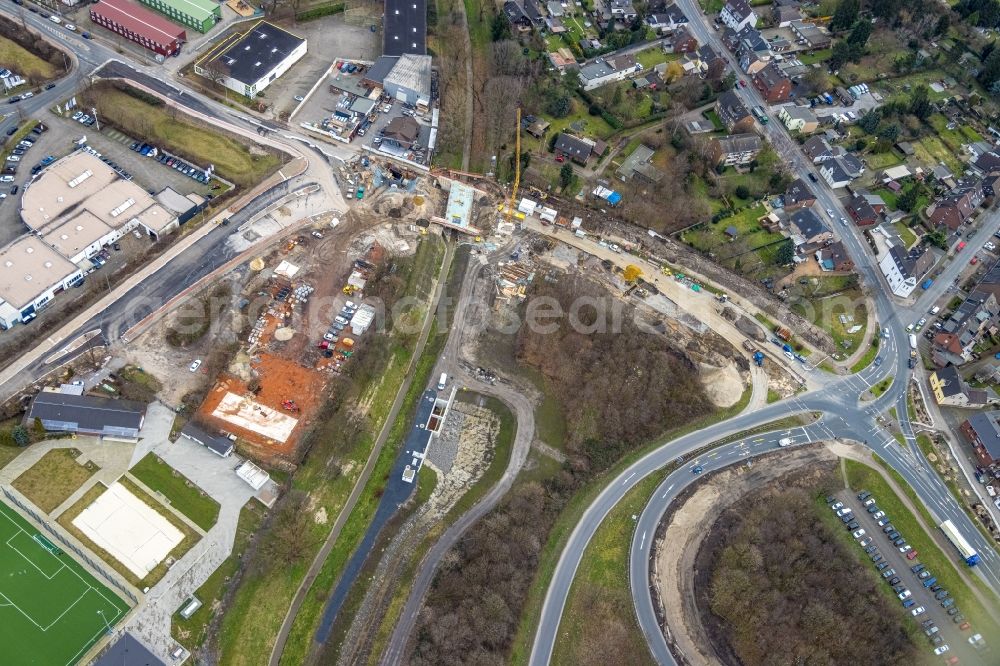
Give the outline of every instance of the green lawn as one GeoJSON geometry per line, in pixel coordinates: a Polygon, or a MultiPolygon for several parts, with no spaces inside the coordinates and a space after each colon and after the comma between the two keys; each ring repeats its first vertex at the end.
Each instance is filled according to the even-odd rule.
{"type": "Polygon", "coordinates": [[[917,141],[911,142],[914,147],[915,156],[927,166],[932,167],[942,162],[954,173],[962,173],[962,165],[954,153],[946,146],[942,140],[934,136],[926,135],[917,141]]]}
{"type": "Polygon", "coordinates": [[[595,655],[584,653],[594,645],[585,637],[596,629],[607,629],[605,622],[615,622],[626,625],[618,630],[623,635],[614,647],[620,650],[626,648],[627,653],[605,654],[604,663],[651,664],[652,660],[635,617],[629,580],[629,556],[634,527],[633,517],[641,513],[649,498],[665,475],[661,472],[645,478],[626,494],[605,518],[587,546],[573,580],[559,627],[559,635],[553,649],[552,664],[569,664],[592,663],[595,655]]]}
{"type": "Polygon", "coordinates": [[[125,616],[129,609],[128,605],[80,564],[59,548],[54,538],[46,543],[45,533],[30,523],[5,504],[0,504],[0,580],[0,592],[8,609],[0,626],[0,636],[11,663],[29,663],[58,665],[77,663],[85,653],[125,616]]]}
{"type": "Polygon", "coordinates": [[[779,233],[768,232],[760,226],[758,219],[766,213],[763,204],[737,213],[716,223],[706,223],[684,233],[682,239],[696,249],[712,254],[717,262],[745,276],[762,277],[766,275],[781,277],[787,274],[787,269],[776,263],[777,248],[785,241],[785,237],[779,233]],[[730,225],[737,229],[737,239],[730,241],[725,232],[730,225]]]}
{"type": "Polygon", "coordinates": [[[10,39],[0,37],[0,67],[9,69],[26,79],[33,80],[35,85],[55,78],[59,73],[58,68],[25,49],[10,39]]]}
{"type": "Polygon", "coordinates": [[[861,358],[851,367],[852,374],[859,372],[870,365],[878,353],[878,346],[879,336],[874,336],[872,342],[872,343],[861,358]]]}
{"type": "Polygon", "coordinates": [[[209,625],[217,612],[217,606],[222,600],[242,562],[242,555],[252,538],[263,522],[267,510],[259,502],[249,501],[241,510],[232,552],[194,594],[203,604],[187,621],[176,614],[171,618],[171,629],[173,637],[190,650],[200,648],[205,642],[209,625]]]}
{"type": "MultiPolygon", "coordinates": [[[[972,593],[965,581],[958,573],[957,568],[965,566],[953,550],[943,551],[926,531],[876,470],[864,464],[850,460],[845,460],[847,478],[851,491],[858,492],[865,489],[873,493],[879,505],[892,519],[893,523],[919,553],[918,561],[932,571],[941,585],[949,591],[963,613],[973,625],[975,630],[986,636],[1000,636],[1000,626],[997,621],[972,593]]],[[[937,531],[935,525],[930,523],[926,528],[937,531]]],[[[942,543],[947,543],[942,537],[942,543]]]]}
{"type": "Polygon", "coordinates": [[[680,54],[667,54],[663,52],[662,48],[656,47],[652,47],[643,50],[636,54],[636,61],[643,66],[646,71],[652,70],[657,65],[672,60],[680,59],[680,54]]]}
{"type": "MultiPolygon", "coordinates": [[[[867,312],[862,293],[855,288],[831,296],[807,295],[793,302],[792,309],[830,334],[838,350],[833,358],[845,358],[854,352],[865,338],[867,323],[867,312]],[[860,329],[852,333],[847,331],[858,325],[860,329]],[[841,315],[848,319],[846,323],[841,321],[841,315]]],[[[834,279],[842,276],[832,276],[827,279],[834,279]]]]}
{"type": "Polygon", "coordinates": [[[99,468],[89,460],[85,466],[77,462],[79,451],[66,448],[49,450],[31,467],[15,479],[12,485],[45,513],[49,513],[63,503],[87,481],[99,468]]]}
{"type": "Polygon", "coordinates": [[[864,154],[864,158],[867,163],[869,168],[873,170],[883,170],[903,163],[903,159],[897,155],[894,151],[890,150],[882,153],[869,152],[864,154]]]}
{"type": "Polygon", "coordinates": [[[218,503],[206,494],[201,489],[154,454],[150,453],[137,463],[130,471],[132,475],[152,490],[163,495],[169,505],[186,516],[206,532],[216,523],[220,507],[218,503]]]}
{"type": "Polygon", "coordinates": [[[716,131],[725,131],[725,127],[718,115],[714,109],[708,109],[701,114],[712,123],[716,131]]]}
{"type": "Polygon", "coordinates": [[[808,53],[802,53],[795,56],[805,65],[809,66],[815,63],[824,61],[832,55],[832,49],[824,49],[808,53]]]}
{"type": "Polygon", "coordinates": [[[256,144],[252,152],[247,143],[225,133],[199,124],[183,115],[168,111],[165,106],[155,106],[110,85],[99,85],[90,89],[86,94],[95,103],[102,121],[118,126],[124,133],[154,142],[200,166],[214,165],[221,176],[243,187],[252,187],[279,168],[284,158],[256,144]]]}
{"type": "Polygon", "coordinates": [[[892,226],[907,248],[911,247],[917,240],[916,234],[905,224],[901,222],[895,222],[892,226]]]}

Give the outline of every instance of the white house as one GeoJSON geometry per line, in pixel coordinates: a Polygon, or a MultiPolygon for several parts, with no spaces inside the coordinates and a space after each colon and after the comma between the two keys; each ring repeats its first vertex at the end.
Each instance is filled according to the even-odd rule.
{"type": "Polygon", "coordinates": [[[738,33],[748,27],[755,28],[758,21],[758,17],[750,5],[746,0],[728,0],[720,12],[719,17],[722,23],[731,29],[738,33]]]}
{"type": "Polygon", "coordinates": [[[307,40],[296,36],[266,21],[260,21],[235,42],[224,42],[221,48],[214,49],[195,63],[195,72],[199,75],[210,79],[248,98],[254,97],[287,71],[307,53],[307,40]]]}
{"type": "Polygon", "coordinates": [[[585,90],[592,90],[612,82],[621,81],[640,70],[632,54],[613,55],[599,57],[582,65],[579,70],[579,78],[585,90]]]}

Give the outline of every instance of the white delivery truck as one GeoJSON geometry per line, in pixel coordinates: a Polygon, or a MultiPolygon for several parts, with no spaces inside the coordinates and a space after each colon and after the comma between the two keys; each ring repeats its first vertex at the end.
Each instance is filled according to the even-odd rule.
{"type": "Polygon", "coordinates": [[[446,386],[447,380],[447,374],[443,372],[440,376],[437,388],[440,390],[444,390],[446,386]]]}
{"type": "Polygon", "coordinates": [[[911,333],[910,335],[909,333],[909,343],[912,350],[916,350],[917,348],[917,339],[916,335],[911,333]]]}

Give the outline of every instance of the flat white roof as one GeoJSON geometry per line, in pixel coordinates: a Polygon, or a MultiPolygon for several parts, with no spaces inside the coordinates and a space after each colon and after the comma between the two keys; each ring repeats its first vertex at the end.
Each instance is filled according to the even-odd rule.
{"type": "Polygon", "coordinates": [[[79,272],[77,266],[46,245],[42,240],[32,236],[22,236],[0,250],[0,298],[19,310],[32,302],[45,291],[79,272]]]}

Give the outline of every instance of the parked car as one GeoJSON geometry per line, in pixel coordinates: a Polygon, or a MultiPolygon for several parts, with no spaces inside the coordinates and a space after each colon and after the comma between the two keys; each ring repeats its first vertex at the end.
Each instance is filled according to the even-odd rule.
{"type": "Polygon", "coordinates": [[[202,363],[202,359],[196,359],[191,363],[189,367],[189,371],[193,373],[198,370],[202,363]]]}
{"type": "Polygon", "coordinates": [[[924,606],[919,606],[911,610],[911,614],[915,617],[921,615],[919,614],[923,614],[926,610],[924,606]]]}

